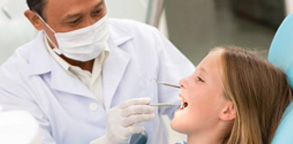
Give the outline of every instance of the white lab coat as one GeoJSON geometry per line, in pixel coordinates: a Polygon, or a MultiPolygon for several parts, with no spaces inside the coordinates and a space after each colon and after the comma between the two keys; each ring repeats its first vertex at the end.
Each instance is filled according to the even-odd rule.
{"type": "MultiPolygon", "coordinates": [[[[118,104],[132,98],[145,97],[150,97],[153,103],[179,103],[178,96],[179,90],[159,85],[152,81],[154,78],[165,82],[178,83],[180,79],[191,74],[194,70],[194,66],[165,38],[154,28],[137,22],[126,20],[110,20],[111,37],[108,43],[110,50],[109,56],[106,60],[103,69],[103,78],[105,110],[97,99],[85,85],[77,79],[66,72],[51,56],[48,52],[45,47],[42,33],[39,34],[36,39],[25,45],[17,49],[14,55],[1,67],[0,74],[0,102],[3,106],[4,110],[25,110],[31,113],[38,121],[42,129],[42,144],[87,144],[91,141],[105,134],[107,123],[107,111],[118,104]]],[[[145,126],[148,137],[148,144],[168,144],[167,132],[163,124],[161,115],[167,114],[172,119],[175,107],[163,107],[156,110],[156,118],[150,122],[146,122],[140,125],[145,126]]]]}

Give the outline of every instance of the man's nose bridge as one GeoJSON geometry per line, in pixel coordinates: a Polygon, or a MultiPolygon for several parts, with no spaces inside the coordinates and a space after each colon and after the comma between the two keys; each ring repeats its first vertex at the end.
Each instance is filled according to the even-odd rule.
{"type": "Polygon", "coordinates": [[[87,27],[92,25],[96,23],[98,20],[97,20],[91,16],[87,16],[85,20],[84,25],[83,27],[87,27]]]}

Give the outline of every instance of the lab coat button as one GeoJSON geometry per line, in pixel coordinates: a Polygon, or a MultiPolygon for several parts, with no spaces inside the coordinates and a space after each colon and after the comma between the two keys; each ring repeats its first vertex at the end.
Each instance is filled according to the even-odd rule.
{"type": "Polygon", "coordinates": [[[98,109],[98,105],[95,103],[91,103],[89,107],[91,111],[96,111],[98,109]]]}

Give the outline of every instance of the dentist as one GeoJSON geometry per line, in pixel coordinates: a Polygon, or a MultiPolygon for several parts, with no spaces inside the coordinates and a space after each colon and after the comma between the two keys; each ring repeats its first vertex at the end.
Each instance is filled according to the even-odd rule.
{"type": "Polygon", "coordinates": [[[171,118],[176,107],[165,107],[155,108],[148,105],[154,103],[178,103],[178,93],[176,89],[169,88],[156,84],[152,79],[167,82],[176,83],[182,78],[193,72],[194,66],[165,38],[154,28],[137,22],[126,20],[113,20],[108,18],[104,0],[26,0],[30,10],[25,11],[25,15],[40,33],[35,39],[17,49],[14,55],[0,68],[0,103],[5,111],[16,110],[25,110],[34,116],[41,128],[41,144],[112,144],[125,143],[131,134],[145,131],[148,135],[148,144],[161,143],[168,143],[167,132],[162,121],[162,115],[167,115],[171,118]]]}

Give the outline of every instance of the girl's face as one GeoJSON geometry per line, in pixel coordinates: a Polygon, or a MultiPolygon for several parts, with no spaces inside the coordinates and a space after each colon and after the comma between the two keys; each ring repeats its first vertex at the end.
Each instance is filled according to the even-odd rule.
{"type": "Polygon", "coordinates": [[[177,131],[188,135],[189,134],[204,132],[208,132],[206,131],[211,129],[220,124],[221,115],[225,112],[227,104],[230,103],[224,96],[224,93],[221,80],[222,70],[221,62],[221,58],[222,50],[218,50],[210,53],[203,59],[196,69],[196,71],[190,76],[181,80],[180,84],[181,88],[181,93],[179,97],[183,103],[181,108],[175,112],[175,116],[171,123],[172,128],[177,131]]]}

